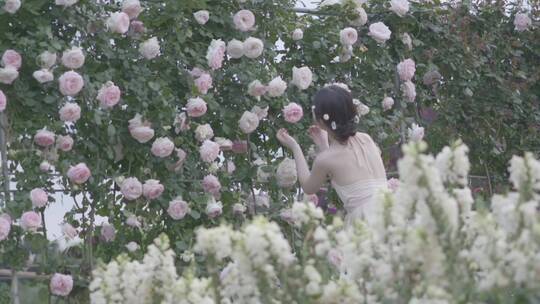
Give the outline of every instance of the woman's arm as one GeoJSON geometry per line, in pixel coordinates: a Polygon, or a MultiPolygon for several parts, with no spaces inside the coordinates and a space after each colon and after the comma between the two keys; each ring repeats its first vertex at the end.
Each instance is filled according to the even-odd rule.
{"type": "Polygon", "coordinates": [[[291,150],[295,159],[299,182],[303,190],[307,194],[312,194],[316,193],[327,179],[328,171],[328,167],[326,164],[325,158],[320,155],[315,159],[311,172],[310,171],[306,160],[301,148],[294,138],[289,135],[286,130],[282,129],[278,131],[277,138],[282,144],[291,150]]]}

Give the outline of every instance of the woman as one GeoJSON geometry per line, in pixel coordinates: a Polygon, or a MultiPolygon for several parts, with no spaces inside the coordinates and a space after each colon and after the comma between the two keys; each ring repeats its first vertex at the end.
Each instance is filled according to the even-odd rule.
{"type": "Polygon", "coordinates": [[[350,93],[346,90],[333,84],[318,91],[313,101],[313,116],[315,123],[309,130],[309,134],[318,148],[319,152],[310,171],[301,148],[294,138],[290,136],[285,129],[280,129],[277,134],[277,138],[283,145],[291,150],[295,159],[299,181],[303,190],[307,194],[315,194],[329,177],[344,205],[346,212],[346,222],[349,226],[355,219],[361,218],[373,223],[379,209],[375,200],[375,194],[381,189],[386,189],[387,185],[386,174],[380,151],[370,136],[364,133],[356,132],[355,123],[357,112],[350,93]]]}

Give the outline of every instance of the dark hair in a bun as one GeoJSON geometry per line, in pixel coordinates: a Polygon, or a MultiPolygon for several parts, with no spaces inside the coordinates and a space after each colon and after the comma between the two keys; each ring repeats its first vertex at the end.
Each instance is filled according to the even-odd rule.
{"type": "Polygon", "coordinates": [[[336,85],[330,85],[319,90],[313,100],[315,118],[319,121],[323,122],[334,134],[337,140],[342,143],[346,142],[350,137],[356,135],[356,129],[355,118],[357,115],[357,109],[353,102],[350,92],[336,85]]]}

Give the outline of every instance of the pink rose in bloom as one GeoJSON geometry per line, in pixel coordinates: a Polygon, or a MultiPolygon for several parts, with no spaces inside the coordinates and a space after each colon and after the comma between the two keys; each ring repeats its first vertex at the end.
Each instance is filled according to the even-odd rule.
{"type": "Polygon", "coordinates": [[[390,39],[391,35],[391,31],[390,30],[384,23],[380,22],[372,23],[369,27],[369,31],[368,35],[370,36],[379,43],[381,44],[386,42],[386,41],[390,39]]]}
{"type": "Polygon", "coordinates": [[[229,160],[228,160],[226,164],[226,172],[229,174],[233,174],[236,169],[236,167],[233,161],[229,160]]]}
{"type": "Polygon", "coordinates": [[[305,195],[305,200],[312,203],[316,206],[318,206],[319,200],[318,196],[315,194],[305,195]]]}
{"type": "Polygon", "coordinates": [[[403,96],[405,97],[407,102],[414,102],[416,97],[416,91],[414,83],[411,82],[411,81],[407,81],[402,84],[401,88],[403,92],[403,96]]]}
{"type": "Polygon", "coordinates": [[[130,23],[130,18],[127,13],[121,12],[116,12],[111,14],[107,21],[107,26],[110,31],[114,33],[124,34],[128,31],[130,23]]]}
{"type": "Polygon", "coordinates": [[[255,97],[259,97],[263,95],[267,92],[267,86],[263,85],[259,80],[255,80],[251,82],[248,87],[248,94],[255,97]]]}
{"type": "Polygon", "coordinates": [[[247,141],[243,140],[235,140],[237,141],[233,141],[232,149],[233,153],[239,154],[243,154],[248,152],[248,145],[247,141]]]}
{"type": "Polygon", "coordinates": [[[234,59],[238,59],[244,56],[244,44],[243,42],[236,39],[232,39],[234,40],[229,41],[227,45],[227,49],[226,51],[228,55],[229,56],[234,59]]]}
{"type": "Polygon", "coordinates": [[[219,195],[219,192],[221,188],[221,185],[218,178],[216,176],[212,175],[209,175],[205,176],[202,182],[202,184],[204,191],[211,194],[215,196],[219,195]]]}
{"type": "Polygon", "coordinates": [[[195,19],[200,25],[204,25],[205,24],[209,21],[209,17],[210,17],[209,11],[205,10],[202,10],[198,11],[193,14],[195,19]]]}
{"type": "Polygon", "coordinates": [[[83,66],[85,61],[85,57],[81,48],[77,47],[73,47],[69,50],[63,51],[63,55],[61,59],[63,65],[68,68],[71,69],[77,69],[83,66]]]}
{"type": "Polygon", "coordinates": [[[30,191],[30,197],[33,207],[36,208],[41,208],[45,206],[47,204],[48,200],[48,196],[46,192],[42,189],[40,188],[36,188],[30,191]]]}
{"type": "Polygon", "coordinates": [[[531,26],[532,22],[530,18],[527,14],[521,13],[519,13],[515,15],[514,23],[515,29],[516,31],[521,32],[526,30],[531,26]]]}
{"type": "Polygon", "coordinates": [[[20,224],[23,230],[35,232],[39,228],[42,226],[42,221],[41,216],[37,213],[33,211],[29,211],[22,214],[20,224]]]}
{"type": "Polygon", "coordinates": [[[219,146],[221,151],[227,151],[232,150],[233,143],[231,140],[221,137],[215,137],[215,141],[219,146]]]}
{"type": "Polygon", "coordinates": [[[142,21],[136,20],[132,20],[131,23],[130,28],[134,31],[132,32],[139,33],[144,33],[145,31],[144,23],[142,21]]]}
{"type": "Polygon", "coordinates": [[[0,91],[0,112],[2,112],[6,109],[7,103],[7,99],[5,95],[1,89],[0,91]]]}
{"type": "Polygon", "coordinates": [[[245,111],[239,121],[239,127],[242,132],[246,134],[249,134],[255,131],[259,124],[259,117],[255,114],[248,111],[245,111]]]}
{"type": "Polygon", "coordinates": [[[410,58],[400,62],[397,66],[397,70],[401,80],[404,81],[409,81],[414,77],[415,71],[415,62],[411,59],[410,58]]]}
{"type": "Polygon", "coordinates": [[[204,124],[198,126],[195,131],[195,137],[198,141],[203,142],[206,140],[211,139],[214,137],[214,133],[213,130],[209,124],[204,124]]]}
{"type": "Polygon", "coordinates": [[[353,28],[349,27],[340,31],[340,41],[343,45],[347,46],[352,45],[357,42],[358,36],[357,31],[353,28]]]}
{"type": "Polygon", "coordinates": [[[154,130],[150,127],[146,126],[141,126],[139,127],[135,127],[131,129],[130,128],[130,133],[134,139],[135,139],[140,143],[145,143],[149,141],[153,138],[154,134],[154,130]]]}
{"type": "Polygon", "coordinates": [[[384,111],[390,110],[393,106],[394,105],[394,101],[393,98],[389,97],[385,97],[382,102],[382,106],[384,111]]]}
{"type": "Polygon", "coordinates": [[[47,172],[51,167],[50,163],[47,161],[45,160],[41,162],[39,168],[42,172],[47,172]]]}
{"type": "Polygon", "coordinates": [[[210,163],[214,161],[218,156],[220,151],[220,148],[218,144],[214,142],[209,140],[205,140],[201,146],[199,150],[201,159],[205,162],[210,163]]]}
{"type": "Polygon", "coordinates": [[[6,240],[8,236],[11,229],[11,221],[3,217],[0,217],[0,241],[6,240]]]}
{"type": "Polygon", "coordinates": [[[293,79],[291,83],[298,87],[300,90],[304,90],[308,88],[311,85],[312,81],[312,73],[309,67],[303,67],[299,68],[293,67],[293,79]]]}
{"type": "Polygon", "coordinates": [[[292,225],[295,223],[295,217],[294,217],[291,209],[289,208],[287,209],[285,209],[281,210],[280,214],[280,218],[284,221],[292,225]]]}
{"type": "Polygon", "coordinates": [[[81,109],[79,105],[75,103],[66,103],[59,111],[60,119],[65,122],[72,122],[74,123],[81,118],[81,109]]]}
{"type": "Polygon", "coordinates": [[[68,239],[73,239],[78,236],[78,232],[77,231],[73,226],[68,223],[66,223],[62,225],[62,232],[64,236],[68,239]]]}
{"type": "Polygon", "coordinates": [[[121,93],[119,87],[115,85],[112,81],[109,81],[105,84],[104,84],[98,92],[97,98],[100,102],[101,107],[104,108],[110,108],[114,106],[120,101],[121,93]]]}
{"type": "Polygon", "coordinates": [[[42,130],[38,130],[38,131],[34,137],[34,142],[38,145],[42,147],[47,147],[53,145],[55,141],[55,134],[52,132],[45,129],[40,129],[42,130]]]}
{"type": "Polygon", "coordinates": [[[18,77],[19,75],[18,71],[14,68],[10,66],[9,66],[5,68],[0,68],[0,83],[8,84],[9,85],[13,83],[18,77]]]}
{"type": "Polygon", "coordinates": [[[218,201],[217,203],[213,197],[210,202],[207,204],[206,211],[207,216],[212,219],[217,217],[222,214],[222,203],[218,201]]]}
{"type": "Polygon", "coordinates": [[[68,178],[74,183],[77,184],[82,184],[86,182],[90,177],[91,176],[91,172],[89,168],[87,167],[85,163],[80,163],[78,164],[70,167],[67,173],[68,178]]]}
{"type": "Polygon", "coordinates": [[[124,0],[122,4],[122,12],[126,13],[129,17],[130,19],[134,19],[137,18],[142,10],[141,4],[140,4],[139,0],[124,0]]]}
{"type": "Polygon", "coordinates": [[[158,40],[157,37],[153,37],[143,42],[139,45],[139,51],[142,56],[147,59],[153,59],[160,55],[160,45],[158,40]]]}
{"type": "Polygon", "coordinates": [[[75,96],[81,91],[84,86],[84,81],[81,75],[73,71],[68,71],[59,77],[59,88],[61,93],[66,96],[75,96]]]}
{"type": "Polygon", "coordinates": [[[408,128],[408,136],[410,141],[418,142],[422,140],[424,136],[424,129],[425,128],[421,127],[415,123],[414,122],[410,128],[408,128]]]}
{"type": "Polygon", "coordinates": [[[71,275],[65,275],[57,273],[55,273],[51,279],[50,283],[50,287],[51,293],[57,296],[68,296],[70,293],[73,287],[73,279],[71,275]]]}
{"type": "Polygon", "coordinates": [[[263,41],[257,38],[251,37],[249,37],[244,41],[243,46],[243,54],[248,58],[254,59],[262,55],[262,54],[264,50],[264,45],[263,41]]]}
{"type": "Polygon", "coordinates": [[[212,40],[212,41],[208,49],[207,55],[206,58],[209,66],[213,71],[222,67],[222,63],[224,59],[226,47],[225,43],[221,40],[212,40]]]}
{"type": "Polygon", "coordinates": [[[159,180],[151,179],[145,182],[143,186],[143,193],[144,197],[150,200],[157,199],[162,194],[164,190],[164,186],[162,184],[161,185],[159,180]]]}
{"type": "Polygon", "coordinates": [[[56,63],[57,57],[56,53],[53,53],[48,51],[44,51],[39,55],[38,59],[42,68],[45,69],[49,69],[55,65],[56,63]]]}
{"type": "Polygon", "coordinates": [[[409,4],[408,0],[391,0],[390,2],[391,8],[390,6],[390,10],[397,14],[398,16],[402,17],[406,15],[406,14],[409,10],[409,4]]]}
{"type": "Polygon", "coordinates": [[[284,94],[285,90],[286,90],[287,86],[286,82],[282,80],[282,78],[278,76],[268,83],[267,90],[267,94],[271,97],[278,97],[284,94]]]}
{"type": "Polygon", "coordinates": [[[234,15],[233,19],[234,25],[235,23],[235,28],[243,32],[245,32],[249,31],[253,29],[255,24],[255,18],[254,14],[250,11],[245,9],[239,11],[234,15]]]}
{"type": "Polygon", "coordinates": [[[22,66],[22,58],[19,53],[14,50],[10,49],[8,49],[3,53],[2,58],[2,65],[5,67],[11,67],[17,70],[22,66]]]}
{"type": "Polygon", "coordinates": [[[57,147],[61,150],[65,152],[67,152],[71,150],[73,146],[74,142],[74,140],[68,135],[64,136],[58,136],[57,139],[57,147]]]}
{"type": "Polygon", "coordinates": [[[290,123],[296,123],[302,119],[303,115],[303,110],[301,106],[296,103],[289,103],[288,105],[284,107],[283,112],[284,117],[285,121],[286,121],[290,123]]]}
{"type": "Polygon", "coordinates": [[[399,180],[395,178],[392,178],[388,180],[387,183],[388,188],[394,193],[396,192],[399,187],[400,183],[400,181],[399,180]]]}
{"type": "Polygon", "coordinates": [[[137,178],[133,177],[129,177],[131,178],[126,178],[122,183],[121,188],[120,190],[126,200],[134,200],[140,197],[143,193],[143,187],[142,185],[137,178]]]}
{"type": "Polygon", "coordinates": [[[239,203],[235,203],[233,206],[233,213],[236,215],[243,215],[244,213],[247,209],[243,204],[239,203]]]}
{"type": "Polygon", "coordinates": [[[141,227],[141,223],[139,221],[136,216],[132,215],[130,215],[126,220],[126,224],[131,227],[135,227],[136,228],[141,227]]]}
{"type": "Polygon", "coordinates": [[[176,220],[180,220],[184,218],[189,211],[189,207],[187,202],[186,202],[180,197],[171,201],[167,210],[167,212],[172,219],[176,220]]]}
{"type": "Polygon", "coordinates": [[[6,0],[4,5],[3,8],[6,12],[10,14],[14,14],[19,10],[21,5],[21,1],[19,0],[6,0]]]}
{"type": "Polygon", "coordinates": [[[195,79],[194,83],[198,89],[198,91],[202,94],[207,94],[208,91],[211,87],[212,89],[212,77],[207,73],[203,73],[199,78],[195,79]]]}
{"type": "Polygon", "coordinates": [[[200,117],[204,115],[207,111],[207,107],[206,103],[202,98],[198,97],[197,98],[193,98],[189,99],[187,105],[186,104],[186,109],[188,116],[193,117],[200,117]]]}
{"type": "Polygon", "coordinates": [[[291,36],[294,41],[298,41],[303,39],[303,31],[300,29],[298,28],[293,31],[291,36]]]}
{"type": "Polygon", "coordinates": [[[115,227],[107,223],[106,223],[102,225],[101,230],[101,236],[105,242],[110,242],[114,240],[116,235],[116,232],[115,227]]]}
{"type": "Polygon", "coordinates": [[[41,69],[41,70],[36,71],[32,74],[35,79],[41,84],[53,81],[54,79],[54,75],[49,70],[45,69],[41,69]]]}
{"type": "Polygon", "coordinates": [[[162,138],[157,138],[154,142],[151,149],[152,154],[157,157],[163,158],[167,157],[171,155],[175,147],[174,148],[174,143],[169,139],[165,137],[160,137],[162,138]]]}

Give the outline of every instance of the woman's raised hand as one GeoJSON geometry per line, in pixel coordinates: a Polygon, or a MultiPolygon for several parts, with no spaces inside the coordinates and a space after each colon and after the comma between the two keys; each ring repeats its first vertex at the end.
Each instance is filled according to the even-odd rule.
{"type": "Polygon", "coordinates": [[[290,149],[292,149],[297,145],[298,145],[296,141],[293,137],[289,135],[287,130],[282,128],[283,129],[279,129],[276,135],[277,138],[282,145],[290,149]]]}
{"type": "Polygon", "coordinates": [[[325,149],[329,147],[328,138],[328,132],[315,125],[312,125],[308,130],[309,135],[315,144],[320,149],[325,149]]]}

